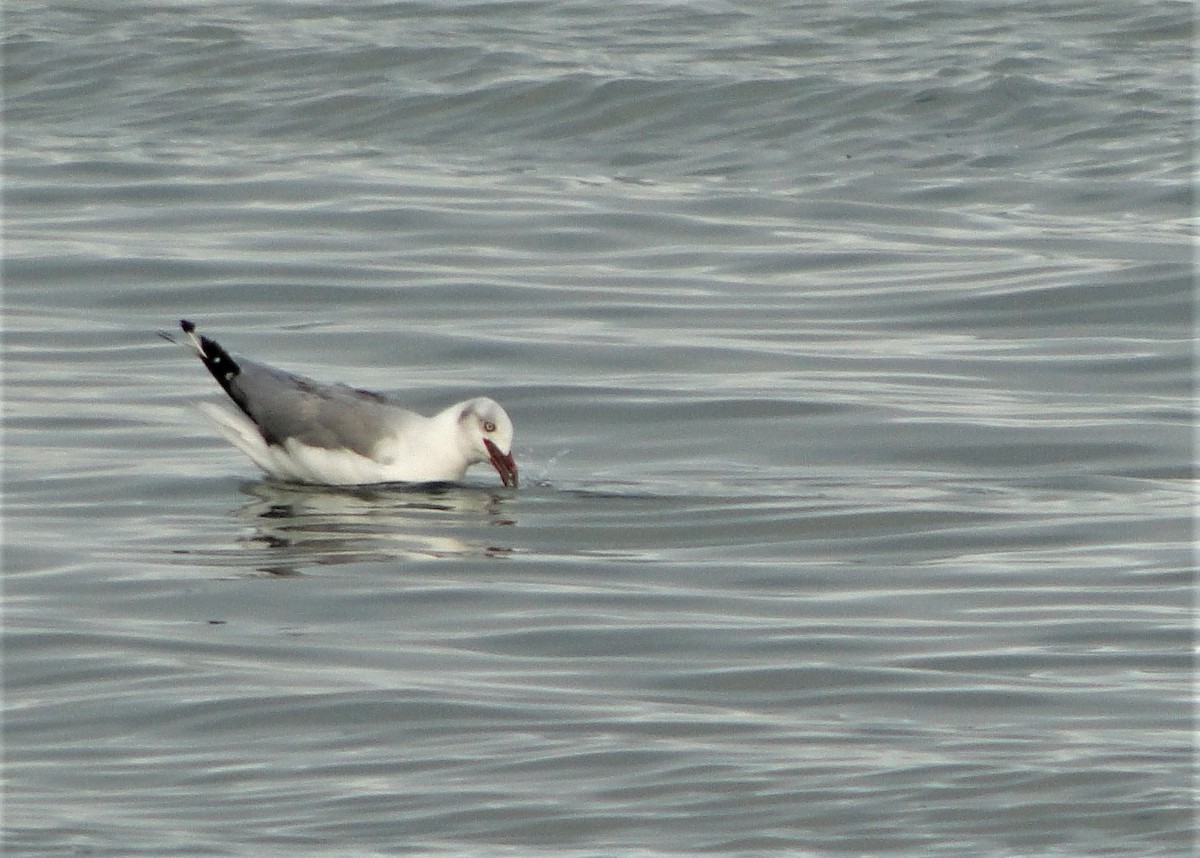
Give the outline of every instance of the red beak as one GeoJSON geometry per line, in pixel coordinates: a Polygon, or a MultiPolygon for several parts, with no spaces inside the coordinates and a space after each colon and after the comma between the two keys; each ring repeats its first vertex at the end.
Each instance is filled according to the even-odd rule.
{"type": "Polygon", "coordinates": [[[500,476],[503,485],[515,487],[518,485],[518,469],[513,455],[502,453],[498,447],[489,439],[484,438],[484,444],[489,454],[491,462],[500,476]]]}

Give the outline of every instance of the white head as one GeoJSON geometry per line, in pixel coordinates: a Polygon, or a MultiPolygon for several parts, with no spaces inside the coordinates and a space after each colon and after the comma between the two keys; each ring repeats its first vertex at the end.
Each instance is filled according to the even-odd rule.
{"type": "Polygon", "coordinates": [[[481,397],[464,402],[457,406],[460,444],[464,445],[464,453],[470,462],[491,462],[505,486],[516,486],[518,482],[518,470],[512,453],[513,425],[507,413],[497,402],[485,397],[481,397]]]}

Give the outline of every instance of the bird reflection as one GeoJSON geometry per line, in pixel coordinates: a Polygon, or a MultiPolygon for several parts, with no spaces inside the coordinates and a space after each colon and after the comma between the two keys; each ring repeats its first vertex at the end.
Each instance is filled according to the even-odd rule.
{"type": "Polygon", "coordinates": [[[269,559],[257,568],[278,576],[298,575],[305,566],[402,559],[421,559],[471,556],[504,558],[514,551],[503,538],[503,528],[517,524],[512,509],[513,496],[450,484],[339,488],[293,485],[266,480],[244,483],[240,489],[253,500],[235,512],[253,528],[246,544],[265,553],[269,559]]]}

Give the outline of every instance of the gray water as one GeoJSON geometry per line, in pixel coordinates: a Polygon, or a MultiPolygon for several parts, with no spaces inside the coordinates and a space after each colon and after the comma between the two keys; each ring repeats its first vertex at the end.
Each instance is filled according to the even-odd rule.
{"type": "Polygon", "coordinates": [[[1179,2],[447,2],[91,2],[9,2],[5,11],[4,851],[6,855],[185,856],[676,856],[680,855],[1185,856],[1193,851],[1191,4],[1179,2]],[[496,397],[515,419],[522,487],[509,491],[484,467],[453,487],[322,490],[271,483],[213,433],[189,404],[222,396],[200,365],[153,333],[190,317],[231,350],[322,379],[393,392],[426,412],[476,393],[496,397]]]}

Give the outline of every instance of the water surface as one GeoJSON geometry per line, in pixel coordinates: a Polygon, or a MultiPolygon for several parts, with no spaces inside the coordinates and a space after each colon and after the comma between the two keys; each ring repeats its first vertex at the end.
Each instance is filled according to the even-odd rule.
{"type": "Polygon", "coordinates": [[[4,730],[6,855],[39,855],[1189,855],[1193,845],[1191,14],[1186,3],[500,3],[230,4],[185,0],[171,4],[34,2],[6,9],[4,730]],[[153,335],[189,317],[228,348],[305,374],[400,394],[422,411],[485,392],[514,415],[522,488],[507,490],[483,467],[454,487],[327,490],[273,484],[215,435],[188,404],[220,395],[200,365],[153,335]]]}

